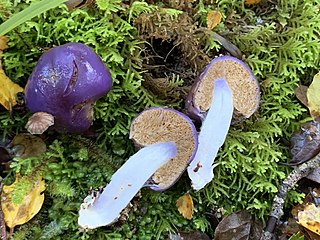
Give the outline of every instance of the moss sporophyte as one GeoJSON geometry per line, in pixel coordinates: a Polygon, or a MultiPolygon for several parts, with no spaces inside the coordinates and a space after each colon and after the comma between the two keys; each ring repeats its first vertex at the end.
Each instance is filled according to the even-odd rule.
{"type": "MultiPolygon", "coordinates": [[[[185,231],[200,230],[213,237],[213,227],[208,218],[219,206],[228,213],[245,208],[263,220],[268,213],[271,201],[281,180],[285,178],[290,169],[277,163],[287,162],[290,157],[288,149],[282,145],[280,139],[289,138],[299,127],[299,123],[308,120],[307,110],[295,99],[294,90],[299,84],[308,86],[320,65],[320,48],[318,34],[320,27],[319,0],[266,1],[252,6],[243,5],[242,1],[179,1],[140,1],[96,0],[96,4],[70,11],[63,5],[36,16],[7,33],[9,48],[2,53],[2,66],[7,76],[23,88],[44,50],[61,46],[69,42],[83,43],[99,55],[113,79],[112,91],[98,99],[93,107],[93,126],[97,139],[70,134],[58,134],[50,129],[44,135],[48,151],[42,156],[13,161],[11,165],[12,171],[25,175],[41,173],[47,186],[43,208],[30,222],[15,228],[14,239],[161,239],[178,229],[185,231]],[[79,232],[78,217],[79,207],[88,194],[88,190],[104,186],[111,180],[113,175],[135,151],[135,146],[129,138],[131,122],[138,114],[151,107],[166,106],[186,114],[184,100],[195,79],[216,56],[228,54],[221,39],[206,27],[207,14],[218,8],[222,16],[220,24],[214,28],[215,32],[240,49],[243,61],[248,65],[259,82],[261,94],[259,108],[249,119],[238,113],[234,102],[232,124],[224,141],[215,158],[214,178],[200,191],[192,191],[188,175],[183,175],[168,191],[158,192],[145,187],[141,191],[141,198],[132,200],[133,206],[125,221],[86,232],[79,232]],[[190,190],[196,210],[191,220],[184,219],[175,208],[176,200],[190,190]]],[[[0,111],[0,126],[3,140],[12,139],[17,133],[25,132],[25,126],[30,115],[14,107],[11,115],[6,111],[0,111]]],[[[2,0],[0,6],[0,23],[39,0],[25,1],[2,0]]],[[[301,199],[301,192],[290,191],[287,201],[288,206],[301,199]]],[[[215,94],[213,84],[208,90],[210,96],[215,94]]],[[[22,187],[15,195],[19,196],[27,190],[22,187]]],[[[211,98],[205,99],[207,106],[214,104],[211,98]]],[[[206,115],[209,108],[201,112],[204,120],[206,115]]],[[[7,180],[13,182],[13,174],[9,174],[7,180]]],[[[198,131],[200,123],[195,122],[198,131]]],[[[219,76],[228,82],[227,78],[219,76]]]]}

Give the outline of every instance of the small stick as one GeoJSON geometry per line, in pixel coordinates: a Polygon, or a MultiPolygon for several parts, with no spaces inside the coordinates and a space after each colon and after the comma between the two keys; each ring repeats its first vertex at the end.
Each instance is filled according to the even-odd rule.
{"type": "Polygon", "coordinates": [[[267,225],[264,231],[264,236],[263,234],[262,240],[271,240],[273,236],[273,232],[278,221],[283,214],[283,207],[288,193],[296,184],[299,180],[308,175],[315,169],[320,167],[320,152],[315,157],[304,163],[296,167],[288,176],[283,182],[279,188],[278,192],[274,198],[272,207],[267,225]]]}
{"type": "MultiPolygon", "coordinates": [[[[0,201],[0,239],[2,240],[6,240],[8,239],[7,236],[6,226],[4,218],[4,214],[2,210],[1,203],[0,201]]],[[[3,189],[3,180],[1,176],[0,179],[0,196],[1,198],[1,194],[3,189]]]]}

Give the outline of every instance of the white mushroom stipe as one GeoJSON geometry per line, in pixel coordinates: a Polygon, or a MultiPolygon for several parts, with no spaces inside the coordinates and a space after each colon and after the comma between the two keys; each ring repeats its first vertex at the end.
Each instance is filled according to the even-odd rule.
{"type": "Polygon", "coordinates": [[[148,179],[153,175],[156,170],[171,159],[175,157],[177,153],[176,144],[173,142],[160,142],[162,143],[153,144],[143,148],[132,156],[123,164],[121,168],[116,171],[112,177],[110,183],[106,186],[101,194],[93,196],[90,195],[86,197],[80,207],[78,223],[82,229],[94,229],[101,226],[109,225],[116,221],[120,215],[121,211],[128,205],[131,200],[137,193],[148,179]]]}
{"type": "Polygon", "coordinates": [[[213,170],[215,166],[213,163],[219,149],[223,144],[227,135],[230,126],[233,113],[233,99],[231,90],[224,78],[215,80],[214,87],[213,96],[210,109],[209,109],[200,131],[198,149],[194,158],[187,169],[189,177],[191,180],[193,189],[198,190],[202,189],[203,187],[213,179],[213,170]]]}

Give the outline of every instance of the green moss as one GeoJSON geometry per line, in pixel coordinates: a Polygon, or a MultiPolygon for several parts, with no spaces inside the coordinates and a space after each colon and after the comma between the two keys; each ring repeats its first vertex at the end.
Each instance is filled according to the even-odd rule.
{"type": "MultiPolygon", "coordinates": [[[[278,186],[290,170],[277,163],[289,160],[288,149],[280,143],[282,138],[289,138],[298,127],[298,123],[308,117],[308,113],[298,102],[294,96],[294,90],[300,83],[309,84],[319,67],[320,46],[318,39],[320,24],[319,5],[317,0],[293,1],[279,0],[276,5],[263,3],[257,6],[249,7],[243,5],[242,1],[221,0],[217,1],[199,1],[191,7],[176,7],[179,9],[166,9],[173,6],[165,1],[154,6],[143,1],[135,1],[129,6],[118,0],[97,0],[97,5],[68,12],[64,6],[49,11],[16,28],[8,34],[10,47],[3,55],[3,67],[12,80],[23,86],[44,49],[71,41],[82,42],[93,48],[108,66],[114,79],[114,86],[111,92],[95,104],[95,126],[99,135],[96,140],[78,136],[64,136],[51,133],[47,135],[48,152],[44,156],[16,161],[12,169],[26,176],[35,171],[41,172],[47,184],[44,206],[40,213],[30,222],[16,230],[15,239],[162,239],[164,234],[181,229],[186,231],[197,229],[212,234],[211,226],[205,214],[217,207],[222,207],[229,212],[244,208],[265,219],[278,186]],[[160,194],[144,188],[141,199],[135,202],[136,209],[130,212],[127,221],[88,232],[78,231],[77,216],[80,204],[90,188],[102,187],[110,180],[111,176],[135,150],[128,138],[128,131],[132,118],[139,112],[147,107],[164,104],[182,109],[182,99],[175,97],[161,99],[143,84],[144,45],[135,21],[144,14],[155,16],[159,12],[162,18],[177,22],[184,11],[193,22],[190,27],[195,34],[193,41],[201,51],[204,59],[209,59],[226,51],[202,28],[206,26],[206,15],[210,9],[220,8],[223,16],[222,23],[214,30],[235,44],[244,54],[244,59],[253,70],[261,85],[261,102],[259,110],[253,117],[231,128],[226,141],[216,160],[219,165],[214,171],[215,178],[206,188],[196,193],[191,191],[196,206],[193,220],[182,219],[175,206],[177,198],[190,190],[190,182],[184,174],[180,181],[171,189],[160,194]]],[[[15,111],[11,117],[6,111],[0,111],[0,129],[7,138],[23,131],[28,115],[15,111]]],[[[20,0],[13,1],[7,0],[0,4],[0,21],[4,21],[12,14],[25,8],[27,4],[20,0]]],[[[191,83],[179,74],[168,80],[171,85],[166,93],[170,97],[177,87],[188,87],[191,83]]],[[[295,203],[302,197],[299,193],[293,191],[289,194],[288,205],[295,203]]],[[[17,196],[28,189],[22,186],[17,196]]],[[[197,75],[202,69],[198,69],[192,74],[197,75]]],[[[168,26],[155,23],[163,29],[168,26]]]]}

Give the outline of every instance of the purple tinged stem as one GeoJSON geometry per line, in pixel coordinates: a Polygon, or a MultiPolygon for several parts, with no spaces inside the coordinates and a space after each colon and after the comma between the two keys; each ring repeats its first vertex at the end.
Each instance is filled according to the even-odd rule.
{"type": "Polygon", "coordinates": [[[233,103],[232,92],[225,79],[222,78],[215,80],[212,102],[205,119],[202,124],[201,130],[199,136],[199,140],[198,149],[194,158],[187,169],[189,177],[191,180],[193,189],[198,190],[202,189],[203,187],[213,179],[213,170],[215,166],[213,163],[219,149],[223,144],[227,135],[230,126],[234,108],[233,103]]]}
{"type": "Polygon", "coordinates": [[[129,204],[131,200],[143,186],[146,181],[153,175],[156,170],[171,159],[175,157],[177,153],[176,144],[173,142],[160,142],[162,143],[153,144],[143,148],[128,159],[113,175],[109,184],[104,189],[100,196],[96,197],[95,201],[89,203],[85,201],[80,207],[78,223],[83,229],[93,229],[102,226],[110,225],[118,219],[122,210],[129,204]]]}

